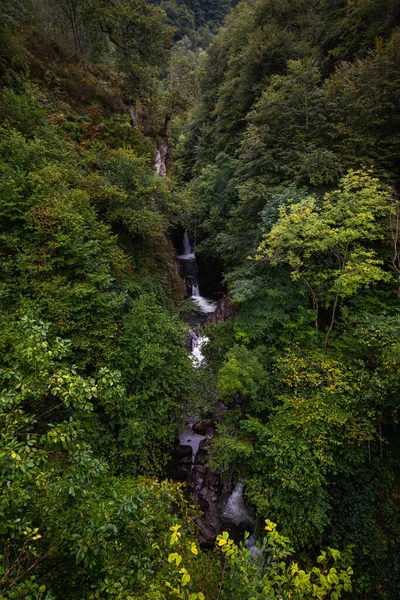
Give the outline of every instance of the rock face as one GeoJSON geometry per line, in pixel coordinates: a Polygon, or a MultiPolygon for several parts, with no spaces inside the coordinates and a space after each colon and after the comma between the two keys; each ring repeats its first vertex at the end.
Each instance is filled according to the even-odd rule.
{"type": "Polygon", "coordinates": [[[196,502],[202,511],[204,516],[196,518],[196,523],[199,528],[200,533],[199,540],[203,545],[212,547],[221,527],[220,518],[221,511],[220,508],[220,500],[224,487],[222,483],[220,473],[211,471],[210,469],[202,465],[195,465],[190,475],[188,482],[188,486],[191,491],[196,502]]]}
{"type": "Polygon", "coordinates": [[[189,329],[189,330],[186,336],[185,343],[185,348],[188,352],[192,352],[194,344],[195,344],[198,338],[192,329],[189,329]]]}
{"type": "Polygon", "coordinates": [[[155,157],[155,170],[156,174],[160,176],[165,177],[167,172],[166,167],[166,163],[168,148],[168,144],[164,143],[156,150],[155,157]]]}
{"type": "MultiPolygon", "coordinates": [[[[203,547],[213,547],[216,537],[221,530],[223,510],[229,497],[231,489],[230,482],[226,483],[222,481],[222,474],[220,470],[214,471],[206,465],[210,440],[207,436],[200,443],[193,461],[192,458],[192,448],[188,446],[178,445],[178,440],[168,473],[171,478],[180,481],[186,481],[188,490],[196,503],[204,514],[200,517],[195,517],[195,521],[199,529],[199,540],[203,547]]],[[[214,424],[212,420],[206,420],[196,424],[198,431],[207,432],[214,430],[214,424]]]]}
{"type": "Polygon", "coordinates": [[[213,420],[211,419],[208,419],[194,423],[192,427],[193,431],[198,434],[206,436],[211,436],[215,434],[215,425],[213,420]]]}
{"type": "Polygon", "coordinates": [[[212,314],[208,315],[205,321],[205,325],[212,323],[221,323],[228,319],[233,319],[237,316],[236,310],[233,305],[231,301],[229,296],[225,296],[218,301],[216,309],[212,314]]]}

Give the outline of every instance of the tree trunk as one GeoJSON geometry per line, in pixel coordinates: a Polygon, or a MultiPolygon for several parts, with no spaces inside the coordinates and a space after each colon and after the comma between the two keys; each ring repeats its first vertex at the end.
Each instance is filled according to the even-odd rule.
{"type": "Polygon", "coordinates": [[[382,424],[381,417],[379,417],[378,424],[379,443],[379,459],[381,462],[383,458],[383,454],[382,435],[382,424]]]}

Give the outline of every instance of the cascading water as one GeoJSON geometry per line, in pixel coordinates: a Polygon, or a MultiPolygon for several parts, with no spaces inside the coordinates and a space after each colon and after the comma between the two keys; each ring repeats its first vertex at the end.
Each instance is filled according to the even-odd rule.
{"type": "MultiPolygon", "coordinates": [[[[201,464],[197,464],[196,457],[201,446],[201,442],[207,437],[192,430],[198,418],[189,415],[185,426],[179,433],[179,443],[181,447],[191,447],[191,466],[188,476],[196,500],[201,503],[206,503],[205,512],[205,520],[207,533],[210,529],[210,519],[212,523],[211,531],[215,536],[220,529],[221,522],[228,526],[235,527],[240,537],[246,531],[251,533],[247,540],[246,545],[250,553],[256,558],[261,554],[256,544],[255,524],[252,516],[246,505],[243,493],[244,484],[238,482],[227,501],[225,507],[221,514],[218,504],[220,500],[218,489],[219,475],[212,472],[201,464]]],[[[208,341],[208,337],[199,335],[197,327],[202,324],[207,316],[215,312],[217,307],[217,302],[200,294],[195,247],[191,243],[188,231],[185,230],[182,242],[183,252],[178,257],[181,262],[183,274],[190,296],[196,307],[197,316],[189,333],[191,341],[191,355],[195,367],[199,367],[204,360],[202,348],[208,341]]],[[[211,532],[211,540],[213,536],[211,532]]]]}
{"type": "Polygon", "coordinates": [[[182,264],[186,283],[191,295],[193,302],[197,305],[198,311],[201,315],[211,314],[215,312],[217,306],[217,302],[211,299],[204,297],[200,294],[199,284],[197,276],[198,272],[195,249],[194,245],[191,244],[188,232],[189,231],[185,230],[183,240],[183,254],[179,255],[178,257],[182,264]]]}
{"type": "MultiPolygon", "coordinates": [[[[188,232],[186,229],[183,238],[183,253],[178,257],[182,265],[186,284],[190,293],[191,297],[197,308],[198,317],[194,326],[195,327],[201,324],[206,314],[212,313],[216,310],[217,302],[200,295],[199,285],[197,277],[198,270],[194,245],[191,244],[188,232]]],[[[181,446],[190,446],[192,450],[192,464],[194,464],[201,441],[205,439],[205,436],[197,434],[193,431],[193,425],[197,419],[187,420],[186,427],[179,434],[179,441],[181,446]]],[[[191,340],[191,356],[195,367],[199,367],[204,360],[202,352],[202,348],[208,341],[208,337],[199,335],[192,327],[189,333],[191,340]]]]}
{"type": "Polygon", "coordinates": [[[252,534],[248,538],[246,544],[247,548],[254,558],[262,554],[256,544],[255,523],[253,518],[249,510],[246,505],[243,492],[245,484],[237,483],[234,488],[230,496],[222,513],[222,521],[227,525],[234,526],[241,532],[247,531],[252,534]]]}
{"type": "Polygon", "coordinates": [[[228,524],[234,525],[239,528],[249,531],[254,529],[254,521],[246,506],[243,493],[244,488],[244,484],[240,483],[237,483],[234,488],[222,514],[223,520],[228,524]]]}
{"type": "Polygon", "coordinates": [[[194,251],[192,251],[192,248],[187,230],[185,230],[183,240],[183,249],[184,251],[182,255],[178,256],[179,259],[184,260],[195,260],[196,258],[194,251]]]}
{"type": "Polygon", "coordinates": [[[193,361],[197,364],[201,364],[204,359],[202,352],[202,348],[209,340],[209,338],[205,336],[196,335],[193,331],[192,344],[192,351],[193,361]]]}
{"type": "Polygon", "coordinates": [[[166,160],[168,149],[167,144],[162,144],[159,149],[156,150],[155,165],[154,169],[156,174],[160,176],[165,177],[167,173],[166,166],[166,160]]]}

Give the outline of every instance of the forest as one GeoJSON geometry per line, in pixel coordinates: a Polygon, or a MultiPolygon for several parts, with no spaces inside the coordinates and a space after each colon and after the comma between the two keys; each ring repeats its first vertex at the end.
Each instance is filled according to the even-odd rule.
{"type": "Polygon", "coordinates": [[[393,0],[0,0],[0,600],[399,600],[400,589],[400,2],[393,0]]]}

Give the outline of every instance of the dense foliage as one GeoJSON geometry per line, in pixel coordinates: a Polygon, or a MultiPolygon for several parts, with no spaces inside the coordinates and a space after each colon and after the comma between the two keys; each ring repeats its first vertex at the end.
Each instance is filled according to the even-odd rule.
{"type": "Polygon", "coordinates": [[[209,333],[209,368],[217,376],[220,397],[231,407],[213,443],[213,463],[247,480],[247,493],[261,515],[269,515],[308,557],[319,543],[352,548],[355,567],[354,597],[395,598],[399,595],[399,480],[398,416],[399,400],[399,202],[397,192],[400,179],[398,121],[400,106],[398,70],[400,45],[398,2],[319,2],[254,0],[239,5],[230,15],[200,65],[200,95],[177,153],[182,182],[198,198],[190,219],[203,257],[218,258],[238,315],[234,323],[215,326],[209,333]]]}
{"type": "Polygon", "coordinates": [[[400,339],[400,162],[400,10],[396,0],[320,1],[291,0],[207,1],[195,0],[5,0],[0,7],[0,554],[0,598],[47,600],[71,598],[226,600],[340,598],[396,600],[400,593],[400,448],[398,444],[400,339]],[[253,554],[223,531],[214,550],[202,550],[196,539],[196,513],[181,485],[164,479],[175,438],[189,404],[214,418],[218,399],[227,408],[210,445],[209,465],[246,484],[246,495],[267,535],[253,554]],[[195,370],[185,347],[185,286],[179,274],[172,239],[187,227],[196,235],[199,259],[221,268],[236,318],[208,327],[207,362],[195,370]]]}
{"type": "Polygon", "coordinates": [[[90,3],[54,3],[54,8],[65,13],[65,24],[46,3],[38,4],[5,5],[1,17],[0,183],[1,323],[1,545],[2,565],[0,573],[2,598],[127,597],[127,589],[140,591],[150,575],[158,570],[151,546],[166,537],[177,507],[185,507],[180,487],[148,478],[162,473],[179,422],[192,367],[184,345],[185,328],[177,315],[185,291],[176,269],[168,231],[187,208],[186,200],[174,189],[174,183],[153,173],[154,149],[152,141],[136,128],[125,106],[157,91],[158,68],[166,63],[162,54],[168,43],[166,17],[160,10],[143,5],[136,15],[129,3],[97,3],[95,19],[85,16],[90,3]],[[115,40],[115,49],[107,49],[101,33],[113,38],[107,19],[121,32],[122,27],[139,29],[137,44],[115,40]],[[110,52],[106,64],[83,64],[75,53],[77,49],[95,50],[94,34],[99,35],[98,53],[110,52]],[[48,37],[53,18],[60,29],[70,21],[69,9],[76,9],[77,39],[70,40],[68,26],[55,40],[48,37]],[[46,17],[41,26],[35,24],[39,7],[46,17]]]}

